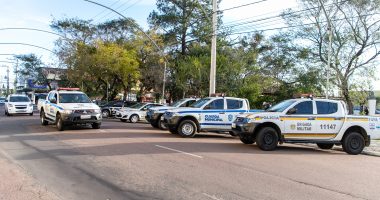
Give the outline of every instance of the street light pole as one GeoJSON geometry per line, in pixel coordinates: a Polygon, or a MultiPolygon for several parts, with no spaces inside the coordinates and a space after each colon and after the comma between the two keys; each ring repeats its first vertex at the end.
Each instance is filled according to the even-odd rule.
{"type": "Polygon", "coordinates": [[[216,47],[217,37],[216,33],[217,25],[217,1],[215,0],[212,1],[213,7],[212,24],[212,28],[211,55],[210,77],[209,90],[209,96],[211,96],[213,94],[215,94],[216,82],[216,47]]]}
{"type": "Polygon", "coordinates": [[[9,73],[9,66],[7,66],[7,97],[9,94],[9,78],[10,80],[9,73]]]}
{"type": "Polygon", "coordinates": [[[329,37],[328,54],[328,59],[326,69],[326,99],[328,99],[329,98],[330,80],[331,55],[332,47],[332,26],[331,21],[322,2],[323,1],[319,0],[320,3],[323,10],[325,16],[327,20],[328,25],[329,37]]]}

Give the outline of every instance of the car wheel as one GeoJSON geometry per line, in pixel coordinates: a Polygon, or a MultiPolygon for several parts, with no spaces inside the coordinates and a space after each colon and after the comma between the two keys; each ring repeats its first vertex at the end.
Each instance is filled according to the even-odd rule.
{"type": "Polygon", "coordinates": [[[163,120],[159,120],[158,123],[158,128],[162,130],[167,130],[168,129],[166,125],[163,120]]]}
{"type": "Polygon", "coordinates": [[[135,114],[130,117],[130,122],[133,123],[137,123],[139,120],[139,116],[135,114]]]}
{"type": "Polygon", "coordinates": [[[28,115],[33,116],[33,112],[28,115]]]}
{"type": "Polygon", "coordinates": [[[93,123],[91,124],[93,129],[100,129],[101,123],[93,123]]]}
{"type": "Polygon", "coordinates": [[[56,117],[56,124],[58,131],[63,131],[64,130],[64,126],[63,121],[60,115],[58,114],[56,117]]]}
{"type": "Polygon", "coordinates": [[[245,144],[253,144],[254,142],[254,140],[252,136],[248,135],[239,135],[240,141],[245,144]]]}
{"type": "Polygon", "coordinates": [[[183,137],[194,137],[197,131],[197,127],[193,120],[185,120],[181,122],[178,128],[178,133],[183,137]]]}
{"type": "Polygon", "coordinates": [[[48,125],[48,121],[46,121],[45,114],[43,110],[42,110],[40,114],[41,125],[45,126],[48,125]]]}
{"type": "Polygon", "coordinates": [[[159,128],[157,123],[154,123],[152,122],[150,123],[153,128],[159,128]]]}
{"type": "Polygon", "coordinates": [[[319,143],[317,143],[317,146],[321,149],[332,149],[334,145],[334,144],[319,143]]]}
{"type": "Polygon", "coordinates": [[[125,119],[120,119],[121,122],[127,122],[127,120],[125,119]]]}
{"type": "Polygon", "coordinates": [[[102,117],[106,118],[110,117],[110,111],[108,110],[102,110],[102,117]]]}
{"type": "Polygon", "coordinates": [[[354,155],[360,154],[363,150],[365,145],[365,141],[363,136],[359,133],[355,132],[350,132],[343,138],[342,145],[344,151],[349,154],[354,155]]]}
{"type": "Polygon", "coordinates": [[[274,150],[277,146],[278,142],[278,136],[277,132],[274,128],[270,127],[264,127],[259,131],[257,136],[256,138],[256,142],[258,146],[261,150],[268,151],[274,150]]]}
{"type": "Polygon", "coordinates": [[[237,136],[239,135],[232,131],[229,131],[229,134],[234,137],[237,136]]]}

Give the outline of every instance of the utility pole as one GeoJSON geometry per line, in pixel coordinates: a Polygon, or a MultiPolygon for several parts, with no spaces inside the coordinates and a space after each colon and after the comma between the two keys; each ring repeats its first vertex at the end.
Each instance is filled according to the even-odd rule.
{"type": "Polygon", "coordinates": [[[10,70],[9,72],[9,66],[7,66],[7,96],[8,96],[10,92],[9,91],[9,78],[10,80],[9,74],[10,70]]]}
{"type": "Polygon", "coordinates": [[[210,75],[210,79],[209,96],[211,96],[213,94],[215,94],[216,82],[216,47],[217,37],[216,33],[217,27],[217,0],[213,0],[212,2],[213,6],[212,25],[212,37],[211,54],[211,58],[210,75]]]}
{"type": "Polygon", "coordinates": [[[164,63],[164,72],[163,81],[162,96],[162,104],[166,104],[165,91],[166,75],[167,66],[167,62],[165,60],[164,63]]]}
{"type": "Polygon", "coordinates": [[[327,20],[328,25],[329,37],[328,54],[328,59],[326,69],[326,99],[330,98],[329,97],[329,95],[330,83],[329,85],[330,79],[330,70],[331,60],[332,42],[332,26],[331,21],[329,17],[321,0],[319,0],[320,3],[323,10],[325,16],[327,20]]]}

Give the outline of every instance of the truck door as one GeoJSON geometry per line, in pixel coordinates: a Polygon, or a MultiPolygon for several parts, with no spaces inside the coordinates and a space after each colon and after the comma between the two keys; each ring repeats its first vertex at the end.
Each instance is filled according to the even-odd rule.
{"type": "Polygon", "coordinates": [[[341,109],[337,102],[321,101],[316,100],[318,101],[315,101],[317,110],[317,114],[315,119],[316,125],[315,133],[319,134],[326,137],[323,138],[329,138],[334,138],[338,133],[342,127],[343,126],[344,118],[344,111],[339,109],[341,109]]]}
{"type": "Polygon", "coordinates": [[[244,100],[240,99],[226,99],[227,104],[227,108],[226,113],[224,120],[226,124],[230,127],[232,123],[236,119],[237,115],[241,114],[247,111],[249,109],[244,109],[244,100]]]}
{"type": "Polygon", "coordinates": [[[316,124],[314,118],[314,108],[312,100],[305,100],[307,101],[302,101],[297,104],[288,110],[285,116],[282,116],[281,119],[284,124],[284,130],[283,132],[285,139],[306,139],[313,138],[314,136],[316,124]]]}
{"type": "Polygon", "coordinates": [[[48,95],[47,99],[44,104],[44,111],[47,117],[52,118],[51,110],[51,106],[52,107],[50,102],[53,98],[54,96],[54,92],[50,92],[48,95]]]}
{"type": "Polygon", "coordinates": [[[220,99],[216,99],[212,101],[207,105],[204,107],[201,113],[201,119],[202,119],[200,123],[201,129],[223,129],[223,127],[231,127],[226,125],[224,120],[225,116],[225,100],[226,99],[222,98],[220,99]]]}

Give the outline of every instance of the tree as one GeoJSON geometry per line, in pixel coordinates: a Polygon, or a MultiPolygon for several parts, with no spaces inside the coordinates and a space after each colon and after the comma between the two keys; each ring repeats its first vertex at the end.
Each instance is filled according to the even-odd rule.
{"type": "Polygon", "coordinates": [[[330,20],[333,35],[332,40],[332,57],[330,65],[331,81],[340,91],[345,101],[347,102],[350,113],[353,113],[353,104],[350,92],[350,86],[355,78],[359,76],[363,76],[369,79],[374,79],[372,72],[374,65],[379,54],[380,35],[378,33],[380,29],[379,12],[380,3],[376,0],[353,0],[349,1],[331,0],[320,1],[324,4],[322,7],[318,0],[302,0],[303,12],[296,12],[289,10],[282,15],[293,28],[291,30],[296,38],[302,41],[302,45],[306,45],[312,57],[315,65],[319,67],[324,73],[322,76],[326,76],[326,67],[328,64],[328,47],[329,42],[328,31],[328,20],[330,20]],[[323,10],[324,7],[326,11],[327,19],[323,10]]]}
{"type": "Polygon", "coordinates": [[[52,89],[51,85],[52,79],[48,79],[47,74],[43,72],[44,65],[40,58],[39,58],[34,54],[29,54],[25,55],[17,55],[14,57],[20,61],[18,69],[16,72],[18,74],[25,80],[29,79],[33,79],[35,83],[36,82],[42,85],[46,85],[49,89],[50,90],[52,89]]]}

